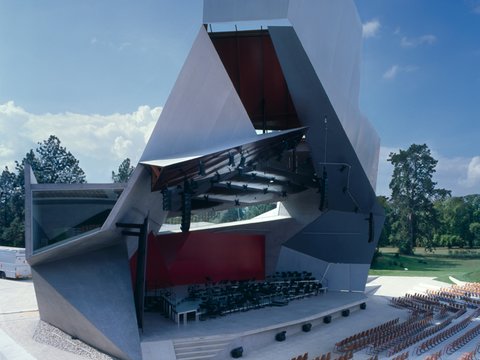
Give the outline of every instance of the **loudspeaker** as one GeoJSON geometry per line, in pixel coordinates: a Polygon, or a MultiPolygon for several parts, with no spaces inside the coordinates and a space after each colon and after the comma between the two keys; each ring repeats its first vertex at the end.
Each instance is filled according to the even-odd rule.
{"type": "Polygon", "coordinates": [[[365,310],[367,306],[365,302],[360,304],[360,309],[365,310]]]}
{"type": "Polygon", "coordinates": [[[323,322],[327,324],[331,322],[332,318],[331,315],[328,315],[323,318],[323,322]]]}
{"type": "Polygon", "coordinates": [[[368,241],[370,243],[374,241],[374,235],[375,237],[374,230],[374,217],[372,212],[370,212],[368,220],[369,227],[368,225],[369,232],[368,241]]]}
{"type": "Polygon", "coordinates": [[[349,309],[346,309],[342,310],[342,316],[344,317],[348,317],[350,313],[350,310],[349,309]]]}
{"type": "Polygon", "coordinates": [[[275,340],[279,342],[285,341],[286,337],[286,331],[282,331],[282,332],[277,333],[275,337],[275,340]]]}
{"type": "Polygon", "coordinates": [[[305,332],[309,332],[311,330],[312,324],[310,323],[305,323],[307,324],[303,324],[302,327],[302,331],[305,332]]]}
{"type": "Polygon", "coordinates": [[[190,227],[191,217],[191,194],[186,190],[185,190],[182,195],[182,202],[181,227],[181,231],[184,232],[188,232],[190,227]]]}
{"type": "Polygon", "coordinates": [[[172,194],[170,190],[166,189],[165,189],[163,190],[162,191],[162,207],[164,211],[170,211],[172,208],[172,194]]]}
{"type": "Polygon", "coordinates": [[[243,347],[238,347],[233,349],[232,349],[230,354],[232,358],[241,358],[243,355],[243,347]]]}

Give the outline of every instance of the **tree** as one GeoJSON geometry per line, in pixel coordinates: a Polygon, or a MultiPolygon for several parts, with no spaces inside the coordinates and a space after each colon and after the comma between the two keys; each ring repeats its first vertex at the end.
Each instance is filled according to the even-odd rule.
{"type": "Polygon", "coordinates": [[[6,167],[0,176],[0,189],[1,193],[0,202],[2,209],[0,216],[0,244],[16,246],[24,246],[24,203],[25,199],[24,178],[24,170],[26,162],[30,165],[39,183],[85,183],[85,172],[79,167],[79,162],[66,148],[61,146],[60,140],[52,134],[48,139],[41,142],[35,151],[30,150],[20,162],[16,161],[16,173],[10,172],[6,167]]]}
{"type": "Polygon", "coordinates": [[[14,245],[5,231],[11,228],[17,217],[24,215],[21,210],[19,214],[15,206],[18,202],[17,200],[20,189],[17,182],[17,177],[15,173],[9,171],[8,167],[5,167],[0,176],[0,244],[9,245],[14,245]]]}
{"type": "Polygon", "coordinates": [[[377,196],[377,199],[380,205],[384,208],[385,212],[385,219],[383,228],[378,243],[378,247],[382,247],[390,245],[390,239],[392,232],[392,228],[391,219],[392,209],[388,198],[384,196],[377,196]]]}
{"type": "Polygon", "coordinates": [[[135,169],[135,167],[131,166],[131,162],[129,158],[125,158],[127,159],[123,160],[118,169],[118,174],[113,171],[112,172],[112,180],[116,183],[123,183],[127,182],[135,169]]]}
{"type": "Polygon", "coordinates": [[[390,153],[388,160],[394,167],[392,179],[389,186],[392,191],[391,201],[393,219],[391,241],[399,247],[399,251],[406,254],[413,254],[414,248],[420,243],[427,248],[432,248],[433,234],[432,230],[438,223],[438,217],[432,202],[444,198],[450,195],[450,191],[436,188],[436,184],[432,179],[437,162],[431,155],[430,151],[426,144],[421,145],[413,144],[406,150],[401,150],[397,153],[390,153]]]}
{"type": "Polygon", "coordinates": [[[11,217],[9,211],[10,204],[11,200],[15,193],[15,190],[17,186],[17,177],[14,173],[9,171],[8,167],[5,167],[0,176],[0,206],[2,207],[3,213],[0,217],[0,224],[5,225],[11,221],[11,217]]]}
{"type": "Polygon", "coordinates": [[[474,222],[469,225],[469,229],[471,233],[473,236],[473,242],[475,246],[476,246],[480,245],[480,223],[478,222],[474,222]]]}
{"type": "Polygon", "coordinates": [[[66,148],[61,146],[60,140],[55,135],[51,135],[48,139],[40,143],[36,151],[38,155],[39,167],[36,174],[39,183],[85,183],[86,181],[84,171],[79,167],[79,162],[66,148]]]}
{"type": "Polygon", "coordinates": [[[471,248],[474,246],[474,237],[469,228],[470,225],[473,221],[473,212],[472,205],[463,197],[451,197],[442,201],[438,201],[435,203],[435,207],[438,211],[441,222],[440,231],[438,231],[442,234],[455,235],[462,239],[460,241],[471,248]]]}

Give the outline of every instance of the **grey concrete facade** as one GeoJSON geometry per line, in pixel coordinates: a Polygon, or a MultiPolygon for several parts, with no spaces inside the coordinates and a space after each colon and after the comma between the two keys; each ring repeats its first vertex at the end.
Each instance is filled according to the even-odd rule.
{"type": "Polygon", "coordinates": [[[38,184],[29,167],[25,166],[26,212],[26,247],[42,319],[97,348],[120,359],[142,359],[140,340],[129,261],[139,243],[139,239],[122,230],[122,226],[136,226],[147,220],[149,229],[157,234],[168,217],[185,216],[185,193],[189,195],[193,213],[278,202],[277,213],[242,222],[206,226],[195,231],[265,235],[265,275],[284,270],[310,271],[331,290],[364,291],[370,263],[383,225],[384,213],[376,201],[375,188],[380,139],[358,108],[361,37],[361,26],[352,0],[337,2],[326,0],[287,0],[281,1],[205,0],[204,23],[284,18],[292,26],[273,26],[252,34],[271,40],[282,74],[292,100],[300,126],[257,135],[256,129],[215,45],[211,34],[200,23],[198,34],[137,167],[128,184],[38,184]],[[166,206],[166,195],[172,198],[166,206]]]}

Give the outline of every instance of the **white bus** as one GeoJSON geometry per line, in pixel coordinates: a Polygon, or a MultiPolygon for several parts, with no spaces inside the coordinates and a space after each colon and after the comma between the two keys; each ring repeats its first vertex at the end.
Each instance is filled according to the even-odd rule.
{"type": "Polygon", "coordinates": [[[11,279],[16,279],[31,278],[31,269],[25,258],[25,249],[23,248],[0,246],[0,279],[10,278],[11,279]]]}

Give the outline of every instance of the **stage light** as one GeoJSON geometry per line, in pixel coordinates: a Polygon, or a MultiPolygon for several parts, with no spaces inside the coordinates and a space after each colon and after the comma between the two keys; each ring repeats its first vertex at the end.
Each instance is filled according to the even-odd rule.
{"type": "Polygon", "coordinates": [[[275,336],[275,340],[279,342],[285,341],[286,339],[286,331],[282,331],[278,333],[275,336]]]}
{"type": "Polygon", "coordinates": [[[233,349],[232,349],[230,353],[232,358],[241,358],[243,355],[243,347],[238,347],[233,349]]]}
{"type": "Polygon", "coordinates": [[[309,332],[311,330],[312,326],[312,324],[310,323],[305,323],[307,324],[303,324],[302,327],[302,331],[305,332],[309,332]]]}

